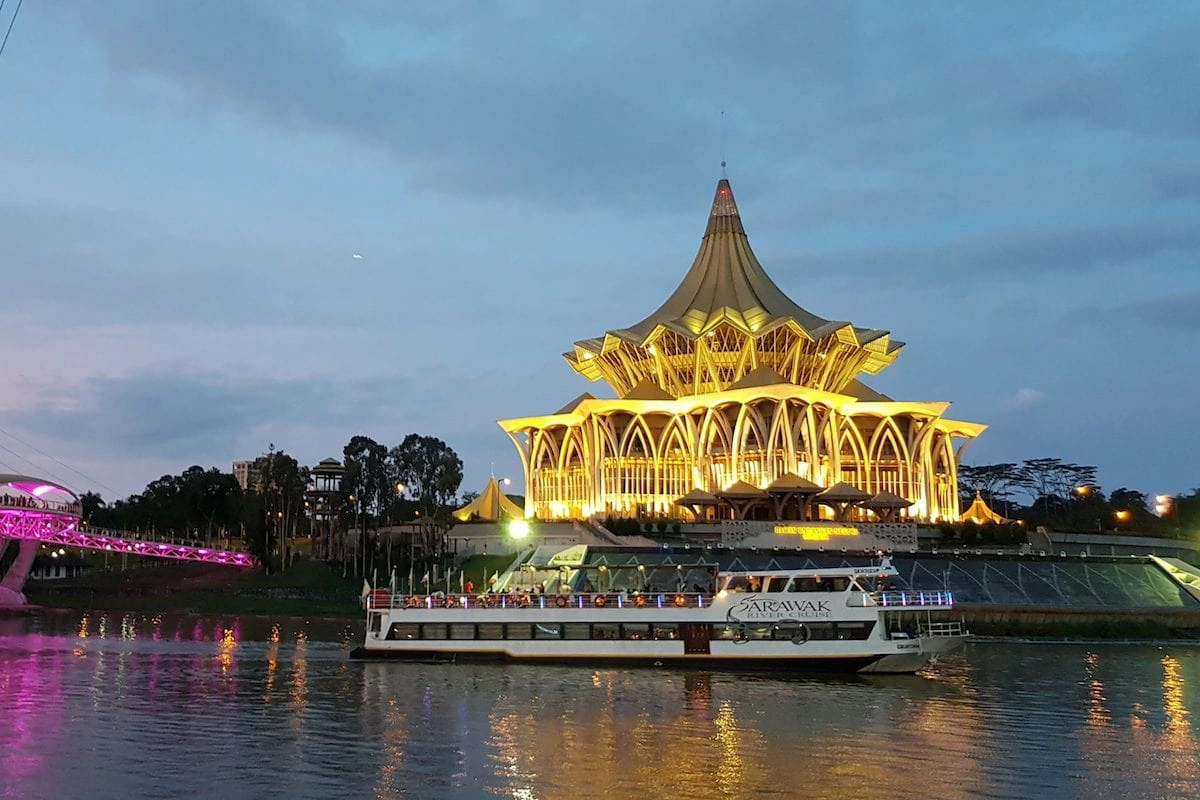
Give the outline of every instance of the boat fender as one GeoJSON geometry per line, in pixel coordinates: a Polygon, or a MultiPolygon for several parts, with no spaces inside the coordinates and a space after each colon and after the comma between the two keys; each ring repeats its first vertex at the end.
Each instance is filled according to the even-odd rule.
{"type": "Polygon", "coordinates": [[[686,606],[686,597],[682,594],[677,594],[674,598],[674,606],[681,608],[686,606]]]}

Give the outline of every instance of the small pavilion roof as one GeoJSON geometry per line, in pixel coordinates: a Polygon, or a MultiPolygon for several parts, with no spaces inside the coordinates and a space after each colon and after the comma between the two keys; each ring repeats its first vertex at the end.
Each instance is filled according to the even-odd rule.
{"type": "Polygon", "coordinates": [[[766,492],[771,493],[778,493],[815,494],[821,492],[821,486],[799,475],[789,472],[780,476],[766,488],[766,492]]]}
{"type": "Polygon", "coordinates": [[[733,498],[743,498],[766,497],[766,491],[745,481],[739,480],[722,490],[715,493],[718,498],[728,497],[733,498]]]}
{"type": "Polygon", "coordinates": [[[979,492],[976,492],[975,498],[970,506],[961,515],[962,520],[981,525],[988,523],[1001,524],[1007,521],[1006,519],[992,510],[982,498],[979,492]]]}
{"type": "Polygon", "coordinates": [[[863,507],[874,509],[906,509],[914,503],[904,498],[889,492],[884,491],[879,493],[862,503],[863,507]]]}
{"type": "Polygon", "coordinates": [[[857,503],[868,499],[872,496],[864,491],[844,482],[838,482],[816,494],[817,499],[830,502],[838,502],[857,503]]]}
{"type": "Polygon", "coordinates": [[[676,500],[674,504],[683,506],[704,505],[715,505],[719,502],[717,496],[701,489],[695,488],[676,500]]]}
{"type": "Polygon", "coordinates": [[[520,519],[524,517],[524,511],[501,491],[498,481],[493,475],[482,493],[468,504],[454,511],[453,516],[462,521],[469,521],[473,515],[482,520],[494,521],[506,516],[515,519],[520,519]]]}

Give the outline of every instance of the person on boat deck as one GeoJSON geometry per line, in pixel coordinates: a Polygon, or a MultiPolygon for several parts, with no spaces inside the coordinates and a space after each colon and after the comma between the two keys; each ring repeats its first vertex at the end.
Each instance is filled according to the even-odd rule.
{"type": "Polygon", "coordinates": [[[760,579],[756,576],[748,576],[747,584],[748,582],[748,590],[751,592],[759,592],[761,587],[760,583],[760,579]]]}
{"type": "Polygon", "coordinates": [[[470,595],[474,594],[474,582],[468,579],[465,585],[464,590],[466,594],[470,595]]]}

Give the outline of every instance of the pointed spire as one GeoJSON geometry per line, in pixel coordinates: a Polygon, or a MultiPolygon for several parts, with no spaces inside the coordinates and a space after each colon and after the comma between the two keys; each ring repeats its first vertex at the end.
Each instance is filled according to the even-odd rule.
{"type": "Polygon", "coordinates": [[[717,233],[735,233],[745,235],[738,210],[729,181],[723,177],[718,183],[707,227],[705,233],[705,237],[717,233]]]}

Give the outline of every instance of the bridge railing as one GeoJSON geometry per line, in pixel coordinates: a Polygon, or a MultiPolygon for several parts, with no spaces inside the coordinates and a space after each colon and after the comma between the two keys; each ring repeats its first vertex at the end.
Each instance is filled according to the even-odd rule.
{"type": "Polygon", "coordinates": [[[78,503],[64,503],[53,501],[47,501],[36,498],[8,495],[0,495],[0,507],[8,508],[25,509],[33,511],[49,511],[67,514],[77,517],[82,516],[82,506],[78,503]]]}

